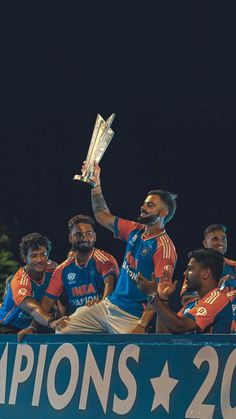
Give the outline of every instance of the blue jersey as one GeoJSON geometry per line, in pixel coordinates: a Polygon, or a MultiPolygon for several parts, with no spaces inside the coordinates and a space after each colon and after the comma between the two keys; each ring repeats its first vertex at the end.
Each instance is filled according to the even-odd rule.
{"type": "Polygon", "coordinates": [[[231,333],[236,333],[236,261],[230,260],[225,258],[225,265],[224,276],[226,275],[230,275],[228,279],[225,280],[222,284],[220,288],[226,295],[229,299],[232,305],[233,317],[231,328],[231,333]]]}
{"type": "Polygon", "coordinates": [[[18,329],[22,329],[28,327],[32,321],[32,317],[27,313],[25,311],[21,310],[20,305],[26,297],[30,297],[34,299],[39,303],[42,297],[43,297],[48,286],[53,272],[57,265],[55,262],[49,261],[48,260],[44,275],[41,281],[36,281],[31,278],[26,271],[25,267],[19,269],[13,277],[5,295],[4,298],[3,304],[0,309],[0,325],[9,325],[13,326],[18,329]]]}
{"type": "Polygon", "coordinates": [[[78,265],[76,262],[75,257],[69,258],[57,267],[52,277],[52,279],[46,293],[47,296],[53,299],[58,299],[63,292],[65,292],[68,300],[68,310],[71,315],[77,308],[85,305],[91,300],[97,300],[102,298],[106,279],[107,276],[111,275],[116,279],[119,273],[118,265],[114,257],[108,253],[98,249],[94,249],[93,253],[90,256],[86,264],[78,265]]]}
{"type": "Polygon", "coordinates": [[[124,258],[120,273],[115,290],[108,298],[111,302],[130,314],[139,317],[141,317],[147,303],[146,295],[138,288],[136,283],[138,272],[141,272],[144,277],[150,280],[152,279],[152,273],[154,273],[157,281],[162,273],[165,266],[169,265],[174,269],[177,256],[173,243],[164,230],[157,235],[151,237],[145,238],[144,233],[145,226],[141,224],[116,217],[114,224],[114,231],[115,237],[127,242],[124,258]]]}

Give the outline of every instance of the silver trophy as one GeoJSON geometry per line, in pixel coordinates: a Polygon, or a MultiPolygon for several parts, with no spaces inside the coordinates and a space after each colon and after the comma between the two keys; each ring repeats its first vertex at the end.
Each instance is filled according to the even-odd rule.
{"type": "Polygon", "coordinates": [[[91,140],[86,159],[86,169],[82,173],[82,175],[75,175],[73,179],[81,181],[86,183],[93,187],[95,186],[94,182],[90,179],[93,177],[94,165],[95,160],[98,164],[103,156],[114,134],[113,130],[111,129],[111,125],[115,116],[114,112],[106,121],[102,118],[100,114],[98,114],[96,120],[91,140]]]}

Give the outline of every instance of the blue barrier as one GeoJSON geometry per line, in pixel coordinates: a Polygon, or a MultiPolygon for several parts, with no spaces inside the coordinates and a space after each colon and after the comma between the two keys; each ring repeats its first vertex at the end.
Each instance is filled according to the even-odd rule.
{"type": "Polygon", "coordinates": [[[236,335],[79,335],[30,335],[24,343],[18,344],[14,335],[0,335],[0,419],[24,419],[81,418],[86,419],[115,418],[144,419],[173,418],[232,419],[236,417],[236,335]]]}

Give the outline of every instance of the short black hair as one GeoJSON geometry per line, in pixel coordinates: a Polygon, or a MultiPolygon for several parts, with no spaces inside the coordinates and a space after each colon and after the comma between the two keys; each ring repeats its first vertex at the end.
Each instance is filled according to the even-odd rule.
{"type": "Polygon", "coordinates": [[[31,233],[23,237],[21,241],[19,246],[20,254],[23,260],[26,258],[28,253],[29,249],[37,250],[42,246],[46,248],[48,254],[49,256],[52,247],[51,242],[48,238],[44,236],[39,233],[35,232],[36,233],[31,233]]]}
{"type": "Polygon", "coordinates": [[[148,196],[151,195],[158,195],[161,199],[167,206],[168,210],[168,213],[164,219],[164,222],[165,224],[170,221],[173,217],[175,213],[177,205],[176,201],[177,197],[177,195],[167,191],[161,190],[152,190],[148,192],[148,196]]]}
{"type": "Polygon", "coordinates": [[[71,218],[68,222],[68,228],[70,232],[71,232],[74,226],[80,223],[82,223],[89,224],[93,226],[94,229],[95,225],[95,221],[94,218],[91,217],[86,215],[80,214],[71,218]]]}
{"type": "Polygon", "coordinates": [[[209,268],[215,281],[218,283],[222,276],[224,264],[224,259],[223,255],[219,252],[215,250],[207,248],[203,248],[191,251],[187,254],[189,259],[193,258],[204,268],[209,268]]]}
{"type": "Polygon", "coordinates": [[[219,230],[221,230],[225,232],[225,234],[227,230],[225,225],[221,224],[212,224],[208,226],[207,226],[204,231],[204,238],[206,238],[207,234],[214,231],[219,230]]]}

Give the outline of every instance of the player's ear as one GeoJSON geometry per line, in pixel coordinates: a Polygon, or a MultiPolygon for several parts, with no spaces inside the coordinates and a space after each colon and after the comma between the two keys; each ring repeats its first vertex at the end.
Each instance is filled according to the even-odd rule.
{"type": "Polygon", "coordinates": [[[159,214],[162,218],[165,218],[168,213],[168,210],[166,209],[162,209],[159,214]]]}

